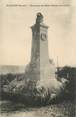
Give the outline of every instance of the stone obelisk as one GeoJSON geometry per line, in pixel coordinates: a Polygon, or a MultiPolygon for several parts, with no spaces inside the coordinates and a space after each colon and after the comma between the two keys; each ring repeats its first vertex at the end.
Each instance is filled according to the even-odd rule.
{"type": "Polygon", "coordinates": [[[48,26],[47,26],[43,23],[43,19],[44,19],[42,14],[41,13],[37,13],[36,21],[34,25],[32,27],[31,25],[32,33],[32,43],[31,56],[31,60],[29,64],[28,69],[26,71],[26,75],[29,80],[35,80],[35,81],[47,79],[48,80],[50,78],[55,78],[55,68],[52,62],[51,63],[49,62],[48,49],[48,26]]]}

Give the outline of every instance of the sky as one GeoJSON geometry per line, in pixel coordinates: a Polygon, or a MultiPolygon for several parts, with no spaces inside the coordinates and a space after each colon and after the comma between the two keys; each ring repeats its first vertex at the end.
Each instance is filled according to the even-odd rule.
{"type": "Polygon", "coordinates": [[[40,12],[43,14],[44,18],[44,23],[49,26],[48,33],[48,46],[49,58],[54,60],[55,65],[57,65],[57,57],[59,66],[69,65],[72,66],[76,66],[76,24],[76,10],[75,1],[67,0],[41,0],[35,1],[37,0],[25,0],[27,1],[21,0],[3,0],[1,1],[0,14],[0,65],[25,65],[30,61],[32,36],[32,32],[30,27],[35,23],[37,13],[40,12]],[[59,6],[41,7],[30,7],[29,5],[32,4],[68,4],[71,6],[59,6]],[[6,6],[9,4],[24,5],[26,4],[27,6],[18,6],[14,7],[6,6]]]}

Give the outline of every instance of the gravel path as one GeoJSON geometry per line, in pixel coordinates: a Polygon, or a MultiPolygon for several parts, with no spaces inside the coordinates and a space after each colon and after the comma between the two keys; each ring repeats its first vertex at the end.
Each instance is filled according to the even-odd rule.
{"type": "Polygon", "coordinates": [[[24,105],[18,104],[13,104],[12,102],[6,101],[2,101],[4,102],[0,102],[1,110],[0,117],[75,117],[74,112],[74,104],[70,103],[72,102],[66,102],[65,104],[65,102],[61,104],[56,104],[48,106],[42,107],[33,108],[29,107],[25,107],[24,105]]]}

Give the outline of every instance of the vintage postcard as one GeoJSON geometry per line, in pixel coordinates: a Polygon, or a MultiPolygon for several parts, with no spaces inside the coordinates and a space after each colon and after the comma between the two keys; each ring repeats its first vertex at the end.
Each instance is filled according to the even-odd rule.
{"type": "Polygon", "coordinates": [[[26,117],[74,117],[76,116],[75,111],[76,113],[76,2],[73,0],[24,0],[1,0],[0,3],[0,117],[21,117],[19,116],[26,117]]]}

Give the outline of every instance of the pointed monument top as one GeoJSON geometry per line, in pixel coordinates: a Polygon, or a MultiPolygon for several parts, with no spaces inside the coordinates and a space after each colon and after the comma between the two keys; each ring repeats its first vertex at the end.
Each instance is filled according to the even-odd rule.
{"type": "Polygon", "coordinates": [[[42,13],[38,12],[37,15],[39,17],[43,17],[42,13]]]}
{"type": "Polygon", "coordinates": [[[36,16],[36,23],[32,26],[30,27],[33,29],[39,26],[41,26],[45,28],[48,28],[48,26],[43,23],[43,18],[44,18],[42,14],[43,13],[38,12],[36,16]]]}
{"type": "Polygon", "coordinates": [[[37,13],[36,24],[39,24],[43,22],[43,15],[39,12],[37,13]]]}

